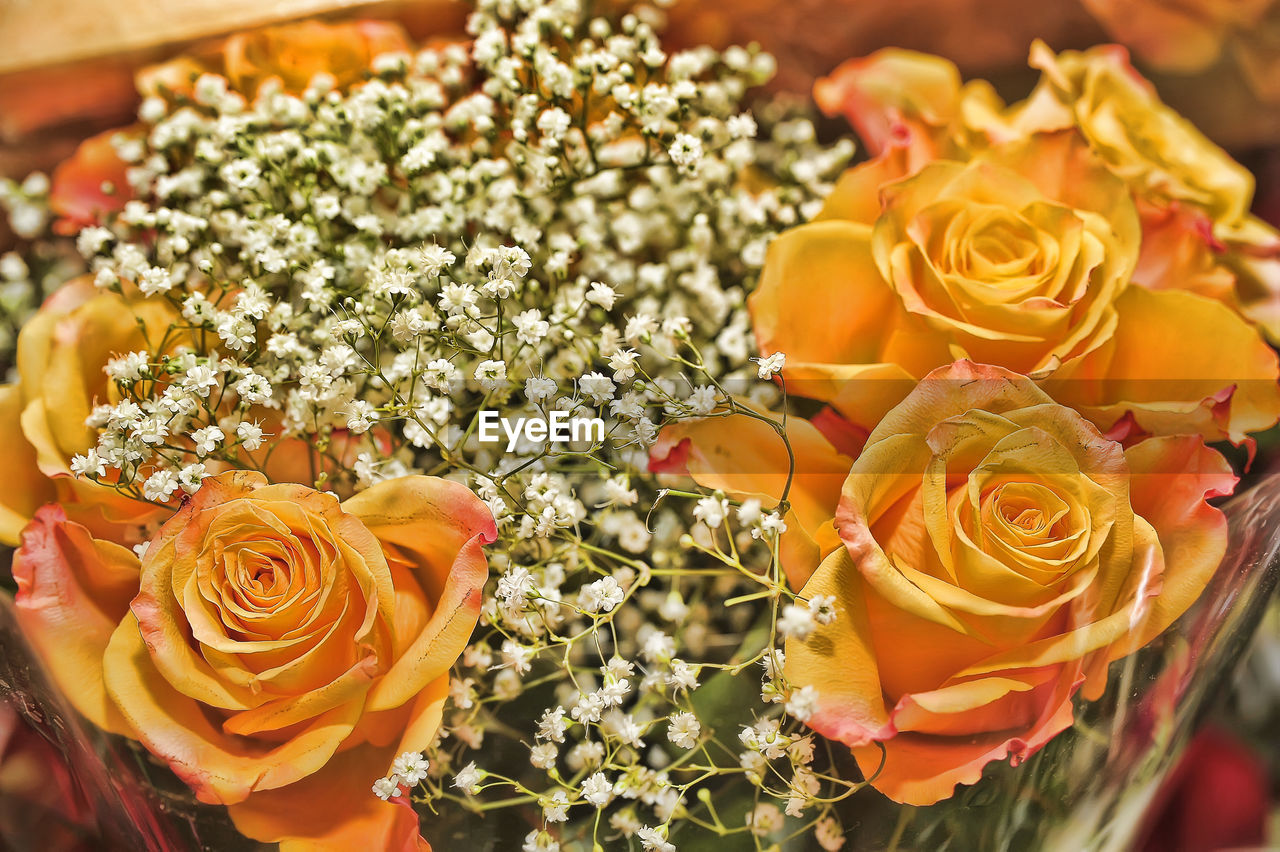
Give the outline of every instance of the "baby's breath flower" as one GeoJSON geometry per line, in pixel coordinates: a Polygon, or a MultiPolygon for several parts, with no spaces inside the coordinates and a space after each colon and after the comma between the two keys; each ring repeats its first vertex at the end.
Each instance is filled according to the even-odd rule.
{"type": "Polygon", "coordinates": [[[552,743],[541,743],[532,747],[530,751],[530,761],[533,766],[542,769],[551,769],[555,764],[558,757],[558,748],[552,743]]]}
{"type": "Polygon", "coordinates": [[[788,714],[802,721],[808,721],[816,709],[818,694],[817,690],[811,685],[807,685],[794,691],[786,703],[785,708],[788,714]]]}
{"type": "Polygon", "coordinates": [[[701,730],[701,725],[695,716],[688,712],[681,712],[673,715],[668,724],[668,731],[667,736],[670,741],[681,748],[690,749],[696,746],[701,730]]]}
{"type": "Polygon", "coordinates": [[[453,786],[467,795],[474,795],[479,792],[479,786],[484,777],[483,771],[479,769],[474,761],[469,763],[461,770],[454,775],[453,786]]]}
{"type": "Polygon", "coordinates": [[[496,391],[504,386],[507,380],[507,368],[505,362],[501,360],[483,360],[475,369],[474,376],[484,390],[490,392],[496,391]]]}
{"type": "Polygon", "coordinates": [[[780,631],[786,638],[805,639],[817,628],[813,612],[807,607],[792,603],[783,607],[777,624],[780,631]]]}
{"type": "Polygon", "coordinates": [[[751,833],[758,837],[767,837],[780,829],[783,824],[783,814],[777,806],[767,802],[758,804],[746,817],[746,823],[751,833]]]}
{"type": "Polygon", "coordinates": [[[723,523],[729,511],[729,504],[727,499],[720,497],[705,497],[698,500],[693,513],[694,517],[713,529],[719,528],[723,523]]]}
{"type": "Polygon", "coordinates": [[[582,796],[589,803],[601,808],[613,798],[613,786],[603,772],[595,772],[582,783],[582,796]]]}
{"type": "Polygon", "coordinates": [[[777,352],[767,357],[754,359],[759,364],[758,377],[761,379],[768,379],[781,372],[785,364],[785,354],[781,352],[777,352]]]}
{"type": "Polygon", "coordinates": [[[846,842],[843,829],[833,817],[825,817],[817,823],[815,830],[815,838],[825,852],[838,852],[842,849],[846,842]]]}
{"type": "Polygon", "coordinates": [[[106,465],[104,460],[100,457],[95,449],[89,449],[85,453],[74,455],[69,466],[74,476],[81,477],[93,478],[106,476],[106,465]]]}
{"type": "Polygon", "coordinates": [[[253,451],[259,449],[263,444],[264,433],[259,422],[241,421],[236,427],[236,436],[240,443],[246,450],[253,451]]]}
{"type": "Polygon", "coordinates": [[[543,817],[546,822],[565,822],[568,818],[568,810],[569,806],[568,795],[564,790],[556,790],[542,802],[543,817]]]}
{"type": "Polygon", "coordinates": [[[669,149],[668,153],[672,161],[682,170],[690,173],[695,172],[703,156],[703,149],[701,140],[689,134],[682,133],[676,136],[669,149]]]}
{"type": "Polygon", "coordinates": [[[399,779],[392,777],[385,777],[375,781],[373,785],[373,793],[380,799],[384,801],[396,796],[400,795],[399,779]]]}
{"type": "Polygon", "coordinates": [[[647,852],[677,852],[677,847],[667,841],[665,832],[660,828],[654,828],[647,826],[642,826],[635,831],[636,836],[641,842],[643,849],[647,852]]]}
{"type": "Polygon", "coordinates": [[[426,778],[429,767],[428,761],[418,752],[404,752],[397,757],[391,767],[391,773],[400,779],[407,785],[412,787],[417,785],[426,778]]]}
{"type": "Polygon", "coordinates": [[[579,387],[582,392],[599,405],[611,400],[617,388],[610,379],[597,372],[591,372],[582,377],[579,383],[579,387]]]}

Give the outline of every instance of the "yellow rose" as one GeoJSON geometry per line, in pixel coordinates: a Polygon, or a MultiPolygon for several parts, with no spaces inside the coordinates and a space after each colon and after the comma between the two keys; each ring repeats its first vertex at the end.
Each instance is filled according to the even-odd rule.
{"type": "Polygon", "coordinates": [[[300,485],[270,485],[257,473],[233,472],[211,478],[159,529],[140,560],[128,549],[94,538],[83,526],[67,521],[59,506],[43,508],[25,532],[14,563],[19,621],[71,702],[97,725],[136,738],[171,767],[204,802],[226,804],[238,828],[249,837],[298,849],[413,848],[418,820],[410,810],[378,802],[368,790],[400,751],[426,749],[438,729],[451,668],[477,623],[488,568],[481,548],[497,535],[486,505],[461,485],[433,477],[413,476],[383,482],[345,501],[300,485]]]}
{"type": "Polygon", "coordinates": [[[1115,172],[1135,187],[1135,192],[1145,198],[1161,198],[1191,204],[1203,209],[1214,221],[1238,222],[1247,214],[1254,188],[1253,175],[1158,98],[1153,87],[1130,66],[1126,50],[1114,45],[1096,47],[1084,52],[1068,51],[1056,55],[1040,40],[1032,45],[1030,64],[1042,71],[1041,83],[1020,109],[1016,122],[1025,129],[1055,129],[1074,125],[1115,172]]]}
{"type": "MultiPolygon", "coordinates": [[[[17,546],[19,533],[40,505],[57,500],[71,519],[89,528],[95,537],[130,545],[145,541],[168,510],[134,498],[116,489],[114,471],[97,481],[72,476],[70,460],[97,445],[99,433],[85,424],[95,405],[120,403],[120,391],[104,372],[110,359],[133,351],[172,355],[193,342],[181,331],[170,331],[181,318],[161,299],[130,298],[97,289],[89,277],[80,277],[61,287],[21,329],[18,344],[18,383],[0,386],[0,434],[10,451],[11,486],[0,498],[0,543],[17,546]],[[165,353],[151,351],[163,338],[165,353]]],[[[323,454],[302,438],[281,438],[245,455],[247,464],[262,468],[273,481],[313,483],[322,474],[328,489],[343,490],[349,485],[350,467],[366,440],[335,429],[323,454]]],[[[281,413],[258,406],[248,410],[248,419],[260,422],[270,435],[280,433],[281,413]]],[[[223,395],[221,413],[231,413],[239,403],[234,394],[223,395]]],[[[211,473],[227,469],[226,462],[207,457],[204,462],[211,473]]],[[[168,384],[163,376],[149,391],[150,398],[159,398],[168,384]]],[[[145,467],[138,475],[143,480],[150,472],[145,467]]]]}
{"type": "MultiPolygon", "coordinates": [[[[1273,342],[1280,339],[1280,234],[1249,212],[1254,183],[1251,174],[1161,101],[1151,86],[1128,62],[1124,50],[1113,45],[1055,55],[1038,41],[1032,51],[1032,64],[1044,73],[1032,97],[1007,108],[983,80],[962,82],[955,65],[943,58],[891,48],[845,63],[814,87],[815,98],[826,113],[845,115],[874,157],[877,183],[914,173],[936,158],[965,161],[989,147],[1073,128],[1081,133],[1094,153],[1128,184],[1143,224],[1140,257],[1132,281],[1153,289],[1184,289],[1219,300],[1261,327],[1273,342]]],[[[860,193],[872,205],[876,197],[864,187],[860,193]]],[[[833,218],[858,218],[843,212],[833,218]]]]}
{"type": "Polygon", "coordinates": [[[113,356],[147,348],[147,334],[167,329],[175,316],[167,304],[160,301],[130,302],[117,295],[97,290],[88,277],[79,277],[60,288],[24,326],[19,336],[17,359],[19,383],[0,387],[0,434],[10,451],[11,485],[0,498],[0,543],[16,546],[19,533],[39,505],[57,499],[72,519],[91,528],[97,536],[132,543],[142,541],[141,530],[161,517],[156,507],[128,498],[107,485],[74,478],[69,468],[72,457],[96,446],[98,434],[84,423],[96,404],[119,402],[118,392],[103,370],[113,356]]]}
{"type": "Polygon", "coordinates": [[[236,34],[228,39],[223,49],[226,76],[236,90],[249,95],[253,95],[264,80],[279,77],[287,91],[297,92],[306,88],[318,73],[330,74],[340,88],[363,80],[376,56],[386,53],[410,51],[412,45],[399,24],[385,21],[364,20],[331,24],[317,21],[305,21],[236,34]]]}
{"type": "Polygon", "coordinates": [[[1260,326],[1273,341],[1280,341],[1280,234],[1250,213],[1255,183],[1251,173],[1160,100],[1152,85],[1133,68],[1124,49],[1113,45],[1055,54],[1039,41],[1032,46],[1031,65],[1042,70],[1042,80],[1033,95],[1012,113],[1011,123],[1024,132],[1067,126],[1077,127],[1093,148],[1130,185],[1143,218],[1143,257],[1134,280],[1154,289],[1186,289],[1214,296],[1260,326]],[[1230,277],[1231,289],[1221,286],[1230,277]]]}
{"type": "Polygon", "coordinates": [[[809,726],[849,746],[871,784],[895,801],[924,806],[952,795],[956,784],[974,784],[988,762],[1006,759],[1019,762],[1072,724],[1075,693],[1093,701],[1103,693],[1109,664],[1152,641],[1194,602],[1221,561],[1226,546],[1226,518],[1205,499],[1231,492],[1236,481],[1224,459],[1194,437],[1150,438],[1128,448],[1106,438],[1074,411],[1052,402],[1031,380],[1005,370],[960,362],[932,373],[876,427],[843,486],[835,516],[842,545],[816,568],[799,597],[834,596],[837,617],[807,638],[787,640],[785,673],[792,686],[817,689],[817,705],[809,726]]]}
{"type": "Polygon", "coordinates": [[[1125,183],[1097,158],[1076,130],[1042,133],[992,147],[964,161],[934,160],[913,171],[904,152],[891,150],[843,176],[816,221],[783,232],[771,246],[757,291],[748,300],[756,337],[762,354],[786,353],[784,376],[792,393],[828,401],[855,424],[869,429],[931,370],[963,357],[1035,375],[1059,401],[1081,409],[1104,430],[1130,418],[1138,430],[1160,435],[1191,431],[1239,442],[1280,418],[1277,358],[1253,328],[1230,309],[1206,297],[1183,291],[1153,291],[1128,285],[1139,256],[1141,233],[1136,209],[1125,183]]]}

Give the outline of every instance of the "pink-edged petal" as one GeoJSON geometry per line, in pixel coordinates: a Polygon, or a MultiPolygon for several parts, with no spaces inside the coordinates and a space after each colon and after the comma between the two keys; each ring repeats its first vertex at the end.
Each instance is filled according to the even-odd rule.
{"type": "Polygon", "coordinates": [[[22,533],[22,545],[14,556],[13,573],[18,589],[14,607],[19,624],[56,683],[74,707],[101,728],[130,736],[132,728],[107,694],[103,676],[104,655],[116,626],[128,611],[128,602],[138,585],[138,558],[128,549],[93,538],[83,526],[67,521],[64,511],[56,504],[40,508],[31,524],[22,533]]]}

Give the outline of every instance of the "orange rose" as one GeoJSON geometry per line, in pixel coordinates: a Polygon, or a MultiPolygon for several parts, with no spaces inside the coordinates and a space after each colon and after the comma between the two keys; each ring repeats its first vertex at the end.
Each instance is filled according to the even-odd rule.
{"type": "Polygon", "coordinates": [[[119,157],[111,140],[124,131],[117,129],[98,134],[82,141],[72,156],[58,165],[53,171],[49,199],[50,207],[59,217],[53,226],[56,232],[65,235],[75,235],[84,227],[101,223],[106,215],[119,212],[132,197],[132,190],[127,180],[127,164],[119,157]]]}
{"type": "Polygon", "coordinates": [[[412,46],[400,25],[385,21],[365,20],[335,24],[306,21],[237,34],[228,39],[223,49],[226,76],[236,90],[249,94],[255,93],[262,82],[271,77],[280,77],[287,91],[302,91],[318,73],[330,74],[341,88],[360,81],[367,72],[374,58],[384,53],[409,51],[412,46]]]}
{"type": "Polygon", "coordinates": [[[844,115],[858,131],[869,151],[883,162],[876,169],[882,182],[916,172],[933,159],[967,160],[990,147],[1073,128],[1083,136],[1092,152],[1129,186],[1141,220],[1140,259],[1131,280],[1154,289],[1184,289],[1219,300],[1261,327],[1274,342],[1280,335],[1280,235],[1249,212],[1255,182],[1249,172],[1159,99],[1153,87],[1131,66],[1123,49],[1113,45],[1054,55],[1042,42],[1033,44],[1030,64],[1043,72],[1041,82],[1029,98],[1007,108],[983,80],[962,83],[954,64],[942,58],[891,48],[845,63],[815,86],[815,98],[826,113],[844,115]]]}
{"type": "Polygon", "coordinates": [[[478,620],[487,567],[481,547],[497,536],[486,505],[462,486],[436,477],[414,476],[383,482],[346,501],[299,485],[270,485],[257,473],[233,472],[208,479],[150,542],[141,561],[125,548],[96,539],[54,505],[40,511],[25,533],[14,563],[19,621],[76,707],[98,725],[137,738],[191,786],[201,801],[226,804],[238,828],[249,837],[291,848],[413,848],[418,822],[409,809],[381,804],[369,793],[370,780],[384,774],[397,752],[427,748],[438,729],[451,668],[478,620]]]}
{"type": "Polygon", "coordinates": [[[54,293],[20,332],[17,357],[19,383],[0,387],[0,436],[9,450],[11,485],[0,498],[0,543],[16,546],[19,533],[41,504],[57,499],[72,519],[89,527],[97,536],[132,544],[146,539],[142,528],[158,521],[163,510],[128,498],[107,485],[74,478],[69,467],[72,457],[96,446],[98,434],[84,423],[96,404],[119,402],[118,393],[103,371],[110,357],[147,348],[147,335],[168,328],[174,316],[167,304],[159,301],[130,302],[116,294],[97,290],[88,276],[72,280],[54,293]]]}
{"type": "Polygon", "coordinates": [[[1233,287],[1212,286],[1212,294],[1264,329],[1274,342],[1280,338],[1280,234],[1249,212],[1256,184],[1251,173],[1160,100],[1153,87],[1132,66],[1124,49],[1111,46],[1055,54],[1038,41],[1032,47],[1031,64],[1044,72],[1039,86],[1011,121],[1025,131],[1076,126],[1111,169],[1129,183],[1143,217],[1143,257],[1134,280],[1147,287],[1204,292],[1205,277],[1232,282],[1233,287]]]}
{"type": "Polygon", "coordinates": [[[792,685],[817,689],[817,708],[809,724],[821,734],[848,744],[872,785],[898,802],[924,806],[952,795],[956,784],[973,784],[989,761],[1023,759],[1072,724],[1074,694],[1094,700],[1104,692],[1108,664],[1146,645],[1192,604],[1219,564],[1226,546],[1226,520],[1205,498],[1230,493],[1236,480],[1223,458],[1194,437],[1151,438],[1125,449],[1069,409],[1055,403],[1029,379],[1001,369],[962,362],[933,372],[875,428],[845,482],[835,519],[843,545],[823,561],[799,594],[835,596],[837,617],[805,639],[786,642],[786,674],[792,685]]]}
{"type": "MultiPolygon", "coordinates": [[[[40,505],[57,500],[71,519],[88,527],[96,537],[129,545],[144,542],[168,511],[129,496],[114,488],[114,472],[97,482],[72,476],[70,460],[97,445],[99,433],[85,423],[94,406],[121,402],[119,389],[104,373],[109,359],[134,351],[150,352],[151,345],[164,338],[168,355],[191,342],[180,333],[165,334],[179,319],[167,302],[159,299],[128,298],[96,288],[88,276],[75,279],[56,291],[20,332],[17,358],[20,381],[0,387],[0,435],[10,450],[11,487],[0,496],[0,543],[17,546],[19,534],[40,505]]],[[[386,436],[380,429],[365,437],[352,436],[346,429],[335,429],[322,451],[300,438],[279,439],[245,455],[247,466],[261,467],[273,481],[312,483],[323,474],[326,489],[346,489],[349,477],[344,475],[368,440],[379,441],[386,436]]],[[[279,432],[281,417],[278,411],[255,406],[247,412],[248,419],[261,421],[268,434],[279,432]]],[[[232,413],[238,400],[228,393],[220,413],[232,413]]],[[[212,473],[226,469],[225,463],[209,457],[205,464],[212,473]]],[[[152,397],[159,397],[165,386],[163,377],[152,389],[152,397]]]]}
{"type": "Polygon", "coordinates": [[[262,83],[271,78],[277,78],[287,92],[298,93],[307,88],[317,74],[329,74],[338,88],[346,88],[365,79],[374,58],[385,53],[410,51],[413,45],[399,24],[385,21],[367,20],[333,23],[311,20],[262,28],[233,35],[217,44],[213,49],[198,50],[173,60],[144,69],[138,76],[138,88],[145,95],[158,94],[165,90],[189,94],[196,79],[204,73],[225,75],[233,91],[252,98],[262,83]]]}
{"type": "Polygon", "coordinates": [[[1142,245],[1138,216],[1126,185],[1097,158],[1074,130],[1032,135],[995,146],[962,160],[932,160],[915,170],[911,151],[895,145],[843,176],[816,221],[783,232],[771,246],[758,288],[748,301],[760,352],[787,354],[785,374],[791,392],[828,401],[858,426],[871,427],[929,371],[961,357],[1034,374],[1059,401],[1081,409],[1104,430],[1129,419],[1152,435],[1197,431],[1208,437],[1243,441],[1248,433],[1269,427],[1280,415],[1277,357],[1246,321],[1222,304],[1186,291],[1153,291],[1129,285],[1142,245]]]}
{"type": "Polygon", "coordinates": [[[991,138],[1007,137],[1011,132],[1003,129],[1005,105],[991,85],[982,79],[962,84],[959,71],[951,61],[938,56],[887,47],[868,56],[843,62],[830,76],[819,79],[812,89],[815,101],[827,116],[842,115],[848,119],[873,157],[893,146],[906,146],[913,154],[913,169],[937,157],[958,157],[985,146],[991,138]]]}

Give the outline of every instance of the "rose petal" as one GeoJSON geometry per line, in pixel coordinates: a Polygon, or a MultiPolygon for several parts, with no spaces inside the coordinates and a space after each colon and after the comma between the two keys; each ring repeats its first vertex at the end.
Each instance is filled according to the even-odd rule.
{"type": "Polygon", "coordinates": [[[1199,438],[1184,436],[1148,439],[1124,451],[1132,472],[1131,499],[1135,512],[1153,525],[1166,559],[1159,595],[1145,599],[1146,607],[1128,639],[1111,647],[1110,659],[1118,659],[1137,650],[1160,634],[1194,603],[1222,562],[1227,543],[1227,524],[1224,514],[1205,500],[1233,492],[1237,479],[1223,455],[1205,446],[1199,438]]]}
{"type": "Polygon", "coordinates": [[[845,220],[871,227],[881,212],[880,190],[884,185],[904,177],[911,173],[908,149],[901,144],[892,144],[876,157],[846,170],[839,178],[821,210],[813,221],[833,220],[845,220]]]}
{"type": "Polygon", "coordinates": [[[1114,337],[1089,355],[1067,364],[1043,385],[1059,401],[1079,410],[1105,430],[1130,411],[1141,428],[1153,434],[1178,434],[1196,430],[1210,440],[1228,438],[1239,443],[1250,433],[1266,429],[1280,420],[1280,389],[1276,354],[1246,321],[1221,303],[1189,292],[1173,290],[1153,291],[1140,287],[1128,287],[1116,302],[1118,321],[1114,337]],[[1223,412],[1218,411],[1224,391],[1230,397],[1223,412]]]}
{"type": "Polygon", "coordinates": [[[410,809],[379,801],[369,789],[373,781],[387,772],[394,757],[405,751],[421,751],[431,744],[439,727],[448,690],[448,676],[435,680],[413,702],[409,717],[395,711],[394,732],[401,737],[395,748],[358,747],[335,756],[324,769],[288,787],[257,793],[228,809],[238,829],[247,836],[265,842],[281,842],[283,852],[291,850],[333,850],[339,852],[357,848],[397,850],[430,849],[418,836],[418,818],[410,809]]]}
{"type": "Polygon", "coordinates": [[[53,500],[55,496],[53,485],[38,467],[35,450],[27,441],[20,428],[20,417],[23,403],[21,391],[16,384],[0,385],[0,446],[6,447],[6,488],[0,500],[0,543],[12,547],[19,545],[19,533],[33,517],[40,506],[53,500]]]}
{"type": "Polygon", "coordinates": [[[255,793],[242,802],[230,805],[228,811],[238,830],[247,837],[266,843],[280,843],[281,852],[302,852],[306,850],[337,852],[359,849],[413,852],[422,848],[418,844],[419,821],[412,809],[379,800],[370,789],[373,781],[385,774],[396,755],[393,749],[357,748],[334,756],[323,769],[300,781],[282,788],[255,793]]]}
{"type": "Polygon", "coordinates": [[[876,745],[854,748],[854,754],[863,773],[872,778],[872,786],[894,801],[911,805],[929,805],[953,795],[957,784],[975,784],[981,777],[983,769],[990,762],[1007,758],[1019,762],[1072,724],[1073,716],[1071,697],[1079,683],[1073,668],[1065,667],[1046,694],[1034,701],[1041,710],[1034,722],[1016,733],[1004,731],[983,736],[943,737],[903,732],[885,742],[883,752],[876,745]]]}
{"type": "Polygon", "coordinates": [[[342,509],[360,519],[394,557],[414,565],[417,579],[436,606],[426,627],[369,694],[369,710],[384,710],[404,704],[451,667],[467,643],[479,617],[482,589],[488,577],[488,565],[481,546],[496,540],[496,524],[487,506],[463,485],[435,477],[411,476],[381,482],[345,501],[342,509]]]}
{"type": "MultiPolygon", "coordinates": [[[[811,223],[786,231],[771,244],[758,289],[747,300],[761,353],[785,352],[788,362],[783,374],[791,382],[793,364],[856,365],[894,363],[909,371],[927,371],[948,360],[944,343],[904,313],[895,294],[882,277],[871,254],[869,227],[835,219],[811,223]]],[[[800,385],[788,388],[801,396],[815,396],[800,385]]]]}
{"type": "Polygon", "coordinates": [[[787,434],[793,456],[788,456],[786,444],[770,425],[747,415],[732,415],[683,421],[664,429],[651,451],[650,471],[687,473],[705,488],[724,491],[738,499],[759,498],[768,508],[777,504],[786,485],[794,457],[794,471],[788,496],[791,506],[782,545],[790,554],[782,564],[794,589],[802,586],[819,560],[839,545],[831,522],[843,483],[853,459],[838,452],[812,424],[800,418],[788,419],[787,434]],[[678,457],[679,465],[670,465],[678,457]]]}
{"type": "Polygon", "coordinates": [[[55,504],[40,509],[22,534],[22,545],[14,555],[13,573],[17,588],[15,611],[20,625],[60,689],[76,709],[101,728],[130,736],[133,730],[106,694],[103,676],[103,658],[114,629],[127,612],[129,598],[137,591],[139,566],[137,557],[125,547],[94,539],[84,527],[67,521],[64,511],[55,504]]]}
{"type": "Polygon", "coordinates": [[[126,175],[128,165],[119,157],[111,140],[121,131],[115,129],[92,136],[81,143],[74,155],[57,166],[53,172],[49,200],[51,209],[61,217],[54,228],[60,234],[75,235],[81,228],[101,223],[106,214],[120,211],[131,197],[131,190],[126,175]],[[111,193],[104,192],[103,183],[109,183],[112,189],[111,193]]]}
{"type": "Polygon", "coordinates": [[[899,139],[907,128],[915,129],[919,144],[926,144],[935,130],[950,123],[958,110],[961,86],[960,75],[955,65],[948,60],[927,54],[887,47],[866,57],[846,61],[828,77],[818,80],[814,87],[814,99],[826,115],[843,114],[874,156],[899,139]]]}
{"type": "Polygon", "coordinates": [[[240,803],[253,792],[291,785],[323,768],[351,733],[364,705],[356,699],[315,717],[283,743],[276,744],[225,733],[211,720],[207,707],[176,690],[156,668],[136,618],[130,613],[113,633],[105,655],[104,668],[107,691],[146,748],[169,763],[171,769],[190,786],[202,802],[218,804],[240,803]]]}
{"type": "Polygon", "coordinates": [[[814,685],[818,690],[818,707],[807,724],[823,735],[851,746],[858,746],[892,735],[893,729],[884,703],[876,652],[872,644],[859,573],[847,551],[841,548],[826,558],[802,589],[802,597],[828,595],[836,597],[837,618],[830,625],[819,625],[806,640],[788,639],[785,646],[785,672],[789,681],[797,685],[814,685]]]}

